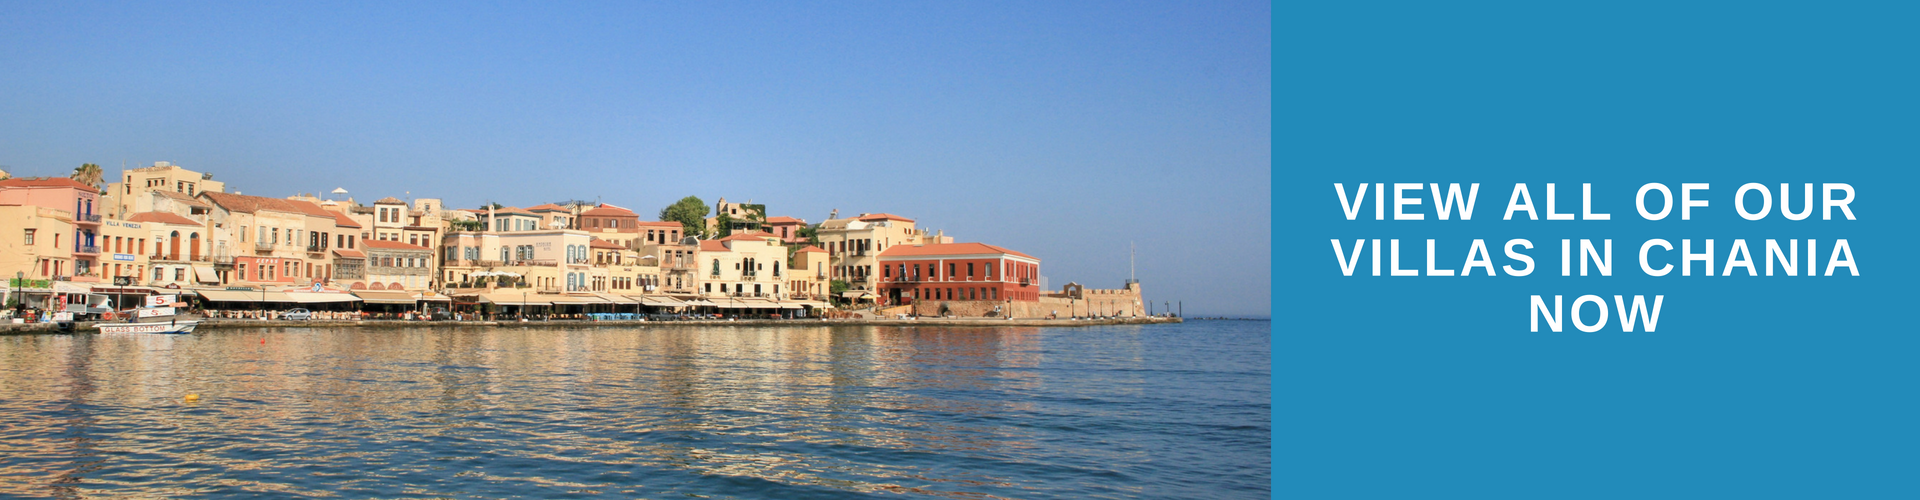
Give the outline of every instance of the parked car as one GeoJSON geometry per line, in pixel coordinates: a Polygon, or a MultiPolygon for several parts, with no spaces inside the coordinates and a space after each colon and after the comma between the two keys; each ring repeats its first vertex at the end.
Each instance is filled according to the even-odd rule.
{"type": "Polygon", "coordinates": [[[292,320],[311,320],[313,316],[312,312],[303,308],[296,308],[287,311],[281,315],[281,319],[292,320]]]}
{"type": "Polygon", "coordinates": [[[445,308],[434,308],[429,311],[426,319],[430,321],[444,321],[453,319],[453,315],[445,308]]]}

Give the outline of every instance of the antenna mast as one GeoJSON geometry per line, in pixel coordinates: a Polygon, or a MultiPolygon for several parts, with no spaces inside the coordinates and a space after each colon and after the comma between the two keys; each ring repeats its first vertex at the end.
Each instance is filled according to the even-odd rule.
{"type": "Polygon", "coordinates": [[[1129,282],[1137,281],[1135,274],[1135,266],[1136,252],[1134,243],[1130,241],[1130,250],[1129,273],[1129,282]]]}

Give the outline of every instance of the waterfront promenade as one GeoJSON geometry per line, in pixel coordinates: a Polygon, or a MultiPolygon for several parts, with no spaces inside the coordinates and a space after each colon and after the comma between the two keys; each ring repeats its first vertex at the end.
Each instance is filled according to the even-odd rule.
{"type": "MultiPolygon", "coordinates": [[[[344,321],[332,320],[306,320],[209,319],[200,321],[199,330],[270,328],[304,328],[347,327],[381,329],[418,328],[516,327],[523,328],[731,326],[748,327],[785,326],[907,326],[976,327],[996,328],[1005,327],[1078,327],[1120,325],[1168,324],[1184,322],[1180,317],[1133,317],[1108,319],[1007,319],[967,318],[871,319],[697,320],[673,321],[611,320],[483,321],[431,321],[375,320],[344,321]]],[[[0,324],[0,335],[41,334],[67,333],[54,323],[26,323],[22,324],[0,324]]],[[[72,332],[92,334],[95,322],[74,322],[72,332]]]]}

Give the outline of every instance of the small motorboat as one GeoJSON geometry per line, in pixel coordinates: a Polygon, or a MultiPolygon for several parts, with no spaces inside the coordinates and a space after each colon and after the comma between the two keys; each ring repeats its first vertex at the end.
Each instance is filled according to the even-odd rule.
{"type": "Polygon", "coordinates": [[[146,306],[130,311],[126,314],[127,320],[123,322],[101,322],[94,325],[100,334],[191,334],[199,322],[199,318],[179,313],[175,306],[184,306],[173,296],[156,296],[150,298],[146,306]]]}
{"type": "Polygon", "coordinates": [[[122,323],[98,323],[94,325],[101,334],[122,334],[139,333],[162,334],[191,334],[200,321],[196,319],[170,319],[163,321],[134,321],[122,323]]]}

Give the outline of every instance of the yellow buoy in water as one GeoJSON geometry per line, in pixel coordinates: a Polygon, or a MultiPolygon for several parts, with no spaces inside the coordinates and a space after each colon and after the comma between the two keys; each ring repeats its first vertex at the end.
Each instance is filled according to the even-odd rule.
{"type": "Polygon", "coordinates": [[[200,397],[196,394],[188,394],[183,398],[185,402],[189,403],[193,403],[198,401],[200,397]]]}

